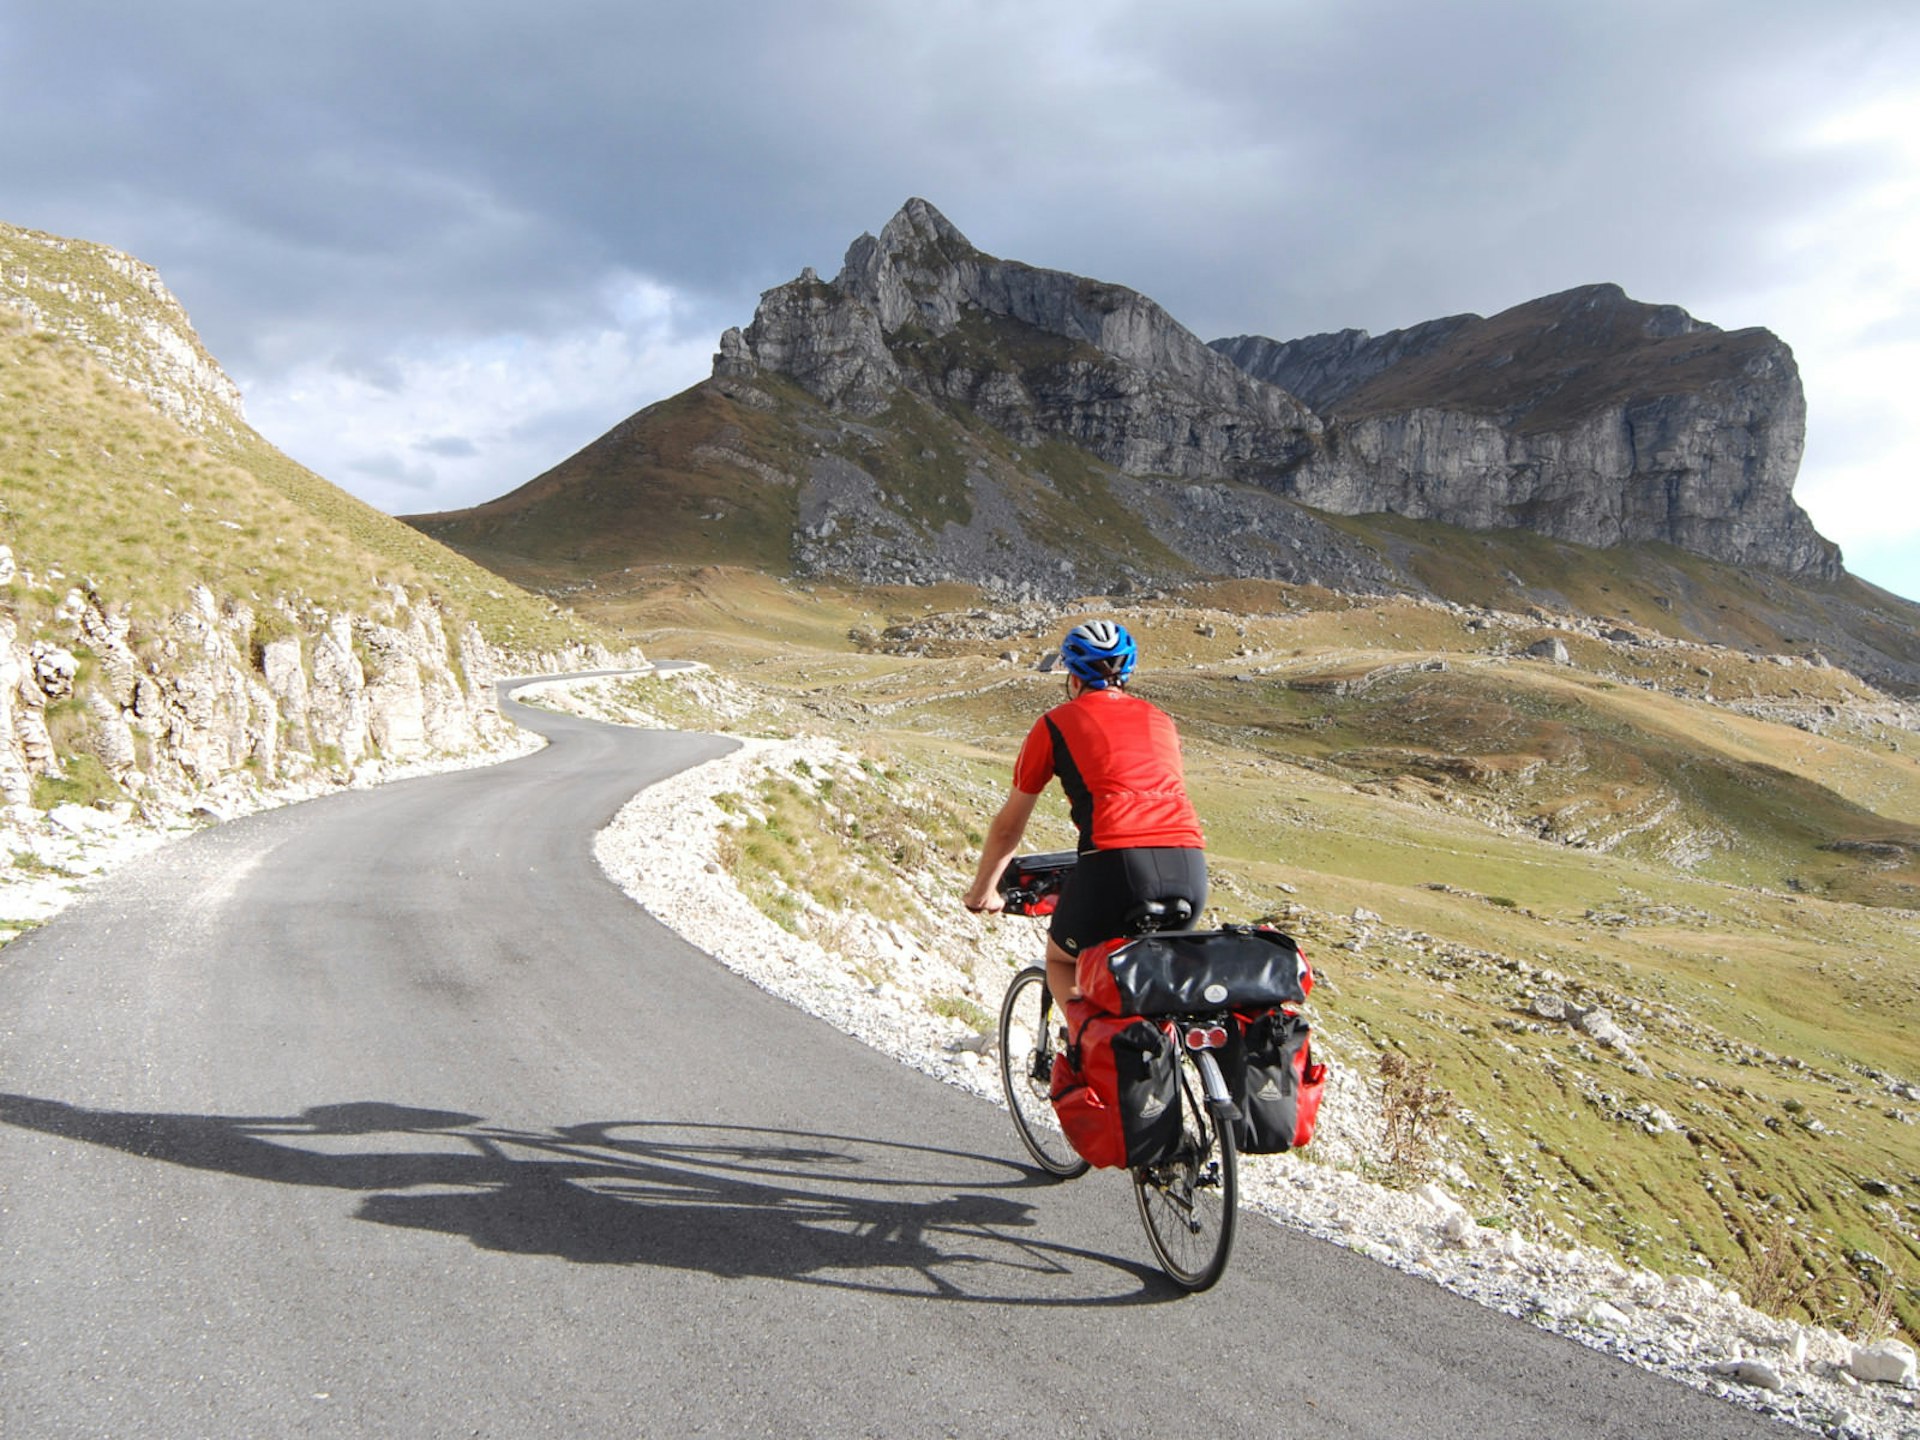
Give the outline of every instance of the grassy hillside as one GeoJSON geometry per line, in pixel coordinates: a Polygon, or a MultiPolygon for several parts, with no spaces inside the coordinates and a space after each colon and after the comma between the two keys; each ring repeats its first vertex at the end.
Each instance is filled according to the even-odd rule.
{"type": "MultiPolygon", "coordinates": [[[[17,562],[63,596],[59,581],[88,584],[105,600],[147,610],[179,606],[191,586],[202,583],[221,597],[261,602],[276,598],[364,610],[379,590],[396,583],[439,598],[453,615],[477,619],[490,641],[529,652],[599,638],[599,632],[355,499],[282,455],[244,423],[236,390],[203,348],[186,315],[150,267],[106,247],[0,224],[0,504],[17,562]]],[[[30,626],[36,600],[16,595],[30,626]]]]}
{"type": "Polygon", "coordinates": [[[864,423],[829,414],[794,384],[764,375],[755,382],[769,407],[740,403],[709,382],[647,408],[542,476],[500,498],[468,510],[404,517],[425,534],[527,587],[577,600],[584,613],[608,614],[650,585],[649,566],[717,564],[791,576],[803,483],[817,464],[839,461],[871,480],[902,545],[910,547],[949,524],[965,525],[974,517],[970,473],[984,473],[1027,530],[1075,561],[1117,556],[1159,573],[1193,572],[1109,488],[1110,468],[1059,440],[1021,448],[990,427],[904,391],[884,413],[864,423]]]}
{"type": "MultiPolygon", "coordinates": [[[[1216,868],[1215,918],[1275,917],[1304,938],[1322,976],[1313,1011],[1350,1065],[1392,1050],[1430,1063],[1457,1103],[1443,1146],[1453,1188],[1486,1224],[1573,1237],[1667,1272],[1712,1271],[1765,1307],[1861,1330],[1884,1296],[1909,1335],[1920,1329],[1920,1196],[1920,833],[1920,747],[1911,720],[1843,671],[1565,635],[1576,663],[1562,668],[1518,654],[1549,627],[1526,616],[1472,617],[1444,607],[1241,584],[1193,591],[1120,611],[1146,648],[1139,688],[1179,717],[1216,868]],[[1626,1031],[1624,1050],[1555,1015],[1602,1006],[1626,1031]]],[[[754,802],[771,819],[740,832],[735,875],[783,924],[805,924],[805,896],[911,914],[914,894],[957,895],[1021,734],[1061,686],[1029,668],[1072,613],[994,611],[963,592],[851,591],[712,569],[675,573],[623,611],[655,652],[709,660],[763,698],[746,729],[829,731],[878,761],[865,791],[834,790],[831,815],[807,825],[804,784],[754,802]],[[903,854],[922,872],[893,895],[866,882],[903,854]],[[888,836],[887,855],[844,856],[888,836]]],[[[1065,839],[1064,804],[1043,800],[1035,848],[1065,839]]]]}
{"type": "Polygon", "coordinates": [[[534,588],[553,591],[595,582],[616,593],[627,567],[668,561],[693,564],[724,562],[785,574],[796,517],[793,466],[814,447],[792,423],[797,391],[770,413],[737,404],[705,384],[645,409],[575,455],[511,493],[470,510],[406,517],[424,534],[534,588]]]}
{"type": "Polygon", "coordinates": [[[441,598],[454,614],[473,616],[494,643],[529,651],[557,648],[601,633],[363,504],[294,463],[244,427],[212,438],[187,431],[121,382],[77,342],[30,326],[17,313],[0,306],[0,520],[20,567],[43,582],[36,588],[16,579],[8,604],[27,630],[42,622],[70,586],[80,585],[112,603],[130,605],[150,619],[181,606],[193,585],[204,585],[224,599],[305,601],[326,609],[366,609],[377,589],[396,583],[441,598]]]}

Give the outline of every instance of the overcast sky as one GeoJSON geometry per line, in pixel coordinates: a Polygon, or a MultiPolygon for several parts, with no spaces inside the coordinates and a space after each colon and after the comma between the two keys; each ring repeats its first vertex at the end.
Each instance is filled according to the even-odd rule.
{"type": "Polygon", "coordinates": [[[1310,0],[1072,0],[689,0],[323,0],[0,0],[0,220],[120,247],[159,267],[268,438],[328,478],[394,514],[461,507],[511,490],[639,409],[704,377],[722,329],[750,321],[758,294],[811,266],[833,275],[849,242],[923,195],[985,251],[1127,285],[1154,298],[1203,338],[1252,332],[1283,339],[1350,326],[1378,332],[1606,280],[1725,328],[1765,325],[1794,347],[1807,391],[1810,433],[1797,496],[1858,575],[1920,599],[1920,4],[1913,0],[1310,0]]]}

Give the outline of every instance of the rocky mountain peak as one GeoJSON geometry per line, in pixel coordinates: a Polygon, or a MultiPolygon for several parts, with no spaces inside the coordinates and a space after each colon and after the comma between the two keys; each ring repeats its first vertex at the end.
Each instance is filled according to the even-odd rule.
{"type": "Polygon", "coordinates": [[[862,235],[848,250],[841,273],[827,285],[807,276],[765,293],[749,328],[724,335],[714,373],[724,381],[748,380],[757,369],[787,375],[831,407],[862,416],[878,415],[903,391],[976,413],[1023,445],[1055,435],[1130,473],[1219,478],[1248,470],[1278,474],[1305,456],[1320,426],[1305,406],[1218,355],[1150,299],[1124,287],[994,257],[979,250],[930,203],[913,198],[875,235],[862,235]]]}
{"type": "Polygon", "coordinates": [[[1583,285],[1492,315],[1455,315],[1376,337],[1355,329],[1286,342],[1245,335],[1204,345],[1151,299],[1126,287],[987,255],[925,199],[911,198],[878,234],[858,237],[831,283],[810,273],[764,294],[750,327],[723,336],[714,374],[744,396],[762,371],[788,376],[833,410],[872,420],[908,394],[991,426],[1020,446],[1061,439],[1131,476],[1250,484],[1318,509],[1349,515],[1386,512],[1474,529],[1522,528],[1597,547],[1663,541],[1722,561],[1826,581],[1841,575],[1839,556],[1791,499],[1804,437],[1804,402],[1790,349],[1765,330],[1722,331],[1675,306],[1640,304],[1613,283],[1583,285]]]}
{"type": "Polygon", "coordinates": [[[932,205],[916,197],[909,200],[876,237],[863,233],[849,248],[835,285],[876,312],[883,333],[891,335],[908,323],[917,322],[938,336],[957,325],[962,307],[972,298],[979,262],[986,258],[932,205]]]}
{"type": "Polygon", "coordinates": [[[1597,547],[1662,541],[1719,560],[1825,581],[1841,576],[1840,556],[1791,497],[1804,443],[1805,402],[1791,350],[1764,328],[1726,332],[1674,306],[1638,303],[1615,284],[1593,284],[1528,301],[1488,318],[1463,314],[1375,337],[1353,330],[1283,343],[1246,335],[1213,344],[1247,371],[1305,397],[1331,426],[1328,454],[1293,477],[1290,492],[1309,504],[1347,514],[1387,512],[1478,529],[1523,528],[1597,547]]]}

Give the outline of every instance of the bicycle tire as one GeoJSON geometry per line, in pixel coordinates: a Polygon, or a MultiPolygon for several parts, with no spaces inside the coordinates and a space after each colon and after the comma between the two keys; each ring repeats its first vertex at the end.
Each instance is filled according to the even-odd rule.
{"type": "Polygon", "coordinates": [[[1046,968],[1032,965],[1013,976],[1002,1005],[997,1038],[1005,1100],[1024,1147],[1041,1168],[1059,1178],[1075,1178],[1090,1167],[1074,1150],[1056,1122],[1049,1095],[1053,1048],[1051,1011],[1047,1003],[1046,968]]]}
{"type": "Polygon", "coordinates": [[[1237,1168],[1238,1153],[1232,1133],[1207,1110],[1194,1061],[1183,1053],[1180,1061],[1184,1140],[1179,1157],[1163,1165],[1136,1167],[1133,1172],[1137,1205],[1154,1254],[1168,1277],[1190,1292],[1211,1288],[1224,1273],[1234,1242],[1238,1213],[1237,1168]]]}

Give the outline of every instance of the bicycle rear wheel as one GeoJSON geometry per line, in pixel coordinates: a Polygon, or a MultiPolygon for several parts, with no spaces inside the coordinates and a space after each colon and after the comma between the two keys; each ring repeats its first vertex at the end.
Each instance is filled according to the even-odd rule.
{"type": "Polygon", "coordinates": [[[1057,1015],[1049,1003],[1044,966],[1031,966],[1016,974],[1009,986],[999,1018],[998,1044],[1005,1099],[1023,1144],[1038,1165],[1053,1175],[1069,1179],[1085,1172],[1089,1165],[1074,1151],[1058,1125],[1049,1099],[1054,1048],[1052,1034],[1057,1015]]]}
{"type": "Polygon", "coordinates": [[[1203,1291],[1220,1280],[1231,1252],[1237,1220],[1237,1151],[1232,1135],[1207,1108],[1193,1060],[1183,1055],[1180,1062],[1184,1137],[1179,1155],[1163,1165],[1135,1167],[1133,1174],[1139,1211],[1154,1253],[1168,1276],[1188,1291],[1203,1291]]]}

